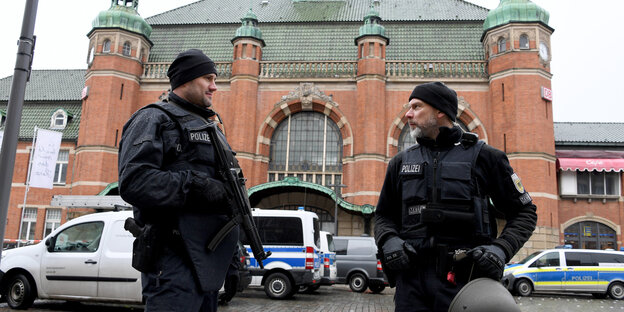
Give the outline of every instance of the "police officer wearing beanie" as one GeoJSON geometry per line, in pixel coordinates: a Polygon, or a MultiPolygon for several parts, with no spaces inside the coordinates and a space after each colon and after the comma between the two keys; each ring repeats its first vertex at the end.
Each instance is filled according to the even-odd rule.
{"type": "Polygon", "coordinates": [[[485,276],[500,281],[505,265],[530,237],[536,225],[536,206],[509,163],[505,153],[486,144],[473,133],[465,133],[455,123],[458,106],[456,93],[441,82],[434,82],[416,86],[409,98],[409,109],[406,114],[412,136],[417,140],[417,144],[399,153],[390,161],[375,213],[375,240],[380,249],[379,255],[392,286],[396,285],[395,311],[447,311],[452,299],[469,280],[485,276]],[[494,214],[504,215],[507,223],[498,236],[494,214]]]}
{"type": "MultiPolygon", "coordinates": [[[[231,210],[229,196],[224,184],[217,177],[215,170],[214,150],[206,129],[213,121],[212,101],[217,88],[215,82],[217,74],[214,62],[198,49],[192,49],[180,53],[172,63],[167,73],[170,80],[171,90],[166,101],[151,104],[137,111],[124,126],[119,151],[119,191],[122,198],[133,206],[134,218],[143,229],[152,228],[156,242],[147,248],[138,249],[136,240],[134,254],[155,251],[154,259],[147,269],[141,268],[145,311],[216,311],[218,292],[224,281],[239,235],[238,229],[233,230],[213,252],[206,250],[207,243],[228,220],[231,210]]],[[[224,136],[219,132],[221,140],[227,150],[231,150],[224,136]]]]}

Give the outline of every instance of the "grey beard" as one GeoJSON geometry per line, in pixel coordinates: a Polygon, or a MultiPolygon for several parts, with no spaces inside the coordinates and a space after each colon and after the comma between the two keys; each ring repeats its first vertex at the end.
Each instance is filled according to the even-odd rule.
{"type": "Polygon", "coordinates": [[[420,128],[416,127],[417,128],[410,129],[410,136],[415,140],[422,137],[423,135],[422,130],[420,128]]]}

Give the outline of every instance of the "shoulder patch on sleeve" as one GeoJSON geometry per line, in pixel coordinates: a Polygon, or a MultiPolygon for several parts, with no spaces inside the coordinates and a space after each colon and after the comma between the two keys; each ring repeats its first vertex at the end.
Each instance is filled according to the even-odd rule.
{"type": "Polygon", "coordinates": [[[525,193],[525,190],[520,179],[516,173],[511,174],[511,178],[514,183],[516,189],[520,194],[525,193]]]}
{"type": "Polygon", "coordinates": [[[527,192],[523,194],[519,197],[520,202],[524,205],[525,205],[532,201],[532,199],[528,192],[527,192]]]}

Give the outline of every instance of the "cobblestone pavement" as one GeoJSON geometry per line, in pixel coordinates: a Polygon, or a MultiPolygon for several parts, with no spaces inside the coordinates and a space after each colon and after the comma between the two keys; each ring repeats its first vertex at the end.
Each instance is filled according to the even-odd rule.
{"type": "MultiPolygon", "coordinates": [[[[393,300],[394,290],[387,288],[380,294],[364,293],[354,293],[345,285],[335,285],[331,287],[322,287],[312,294],[298,294],[290,300],[270,300],[261,288],[250,288],[239,294],[226,306],[219,306],[219,312],[375,312],[393,311],[393,300]]],[[[529,297],[514,297],[522,312],[597,312],[624,311],[624,300],[596,299],[589,295],[542,294],[529,297]]],[[[80,303],[51,300],[37,300],[34,305],[29,311],[41,312],[46,311],[85,312],[143,312],[142,306],[135,306],[104,304],[80,303]]],[[[13,311],[7,308],[6,303],[1,303],[0,311],[13,311]]]]}

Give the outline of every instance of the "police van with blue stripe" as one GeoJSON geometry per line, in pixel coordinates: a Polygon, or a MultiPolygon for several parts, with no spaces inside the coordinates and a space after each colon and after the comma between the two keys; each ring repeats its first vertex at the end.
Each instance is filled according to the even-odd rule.
{"type": "Polygon", "coordinates": [[[608,295],[613,299],[620,300],[624,298],[624,252],[580,249],[551,249],[531,254],[519,263],[508,265],[505,270],[502,281],[504,286],[509,290],[523,296],[527,296],[534,292],[565,292],[590,293],[597,298],[604,298],[608,295]]]}
{"type": "Polygon", "coordinates": [[[318,216],[312,212],[300,210],[270,210],[253,208],[252,215],[265,251],[272,253],[270,257],[262,261],[265,269],[260,268],[258,263],[253,256],[251,249],[244,234],[241,235],[241,240],[251,255],[249,268],[252,275],[252,280],[250,286],[263,286],[268,297],[272,299],[283,299],[292,297],[303,286],[310,286],[314,287],[319,284],[321,280],[320,269],[321,265],[320,254],[320,225],[318,216]]]}

